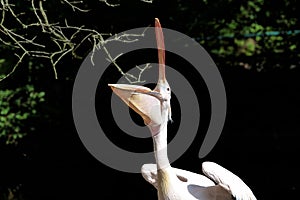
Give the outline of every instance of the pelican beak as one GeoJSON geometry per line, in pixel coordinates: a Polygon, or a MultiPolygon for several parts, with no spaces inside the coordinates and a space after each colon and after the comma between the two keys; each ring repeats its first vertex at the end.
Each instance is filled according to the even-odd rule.
{"type": "Polygon", "coordinates": [[[162,83],[166,82],[165,69],[165,49],[164,38],[161,25],[158,18],[155,18],[155,30],[157,45],[158,52],[159,68],[159,75],[158,82],[162,82],[162,83]]]}
{"type": "MultiPolygon", "coordinates": [[[[154,91],[146,87],[142,86],[135,85],[123,84],[108,84],[108,86],[110,86],[114,93],[115,92],[116,94],[125,94],[129,95],[138,94],[144,94],[149,95],[155,97],[159,100],[161,101],[165,101],[160,92],[154,91]]],[[[124,95],[120,95],[122,96],[124,95]]]]}
{"type": "Polygon", "coordinates": [[[161,115],[161,103],[160,103],[162,98],[161,94],[148,88],[143,86],[124,84],[108,84],[116,95],[120,97],[126,104],[143,118],[145,125],[151,125],[149,126],[157,125],[161,124],[162,120],[161,115]]]}

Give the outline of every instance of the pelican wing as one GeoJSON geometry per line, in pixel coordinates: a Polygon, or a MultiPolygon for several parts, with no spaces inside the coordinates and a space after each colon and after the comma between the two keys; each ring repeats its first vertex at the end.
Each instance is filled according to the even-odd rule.
{"type": "Polygon", "coordinates": [[[157,189],[158,189],[158,185],[157,172],[157,168],[156,164],[144,164],[141,169],[141,171],[143,178],[157,189]]]}
{"type": "MultiPolygon", "coordinates": [[[[179,180],[183,183],[187,185],[197,185],[201,187],[206,187],[215,186],[215,183],[208,178],[202,175],[198,174],[185,170],[172,167],[173,172],[175,173],[179,180]]],[[[157,187],[157,168],[156,164],[144,164],[142,167],[141,171],[144,178],[144,179],[155,187],[157,187]]]]}
{"type": "Polygon", "coordinates": [[[203,162],[202,167],[203,173],[209,177],[213,180],[218,184],[223,187],[227,190],[238,200],[256,200],[256,198],[249,187],[237,176],[228,170],[215,163],[211,162],[203,162]]]}
{"type": "Polygon", "coordinates": [[[208,178],[200,174],[195,173],[185,170],[176,168],[172,168],[175,173],[180,180],[184,182],[186,182],[187,185],[197,185],[201,187],[208,187],[213,186],[215,185],[213,181],[212,181],[208,178]]]}
{"type": "Polygon", "coordinates": [[[198,185],[188,185],[188,190],[189,192],[195,199],[200,200],[233,200],[233,198],[231,194],[225,189],[222,186],[218,185],[206,187],[202,187],[198,185]]]}
{"type": "Polygon", "coordinates": [[[115,94],[117,94],[125,103],[142,117],[146,125],[158,125],[160,124],[162,120],[161,115],[161,110],[160,112],[161,106],[160,101],[157,97],[153,96],[154,91],[148,88],[143,86],[124,84],[109,84],[115,94]]]}

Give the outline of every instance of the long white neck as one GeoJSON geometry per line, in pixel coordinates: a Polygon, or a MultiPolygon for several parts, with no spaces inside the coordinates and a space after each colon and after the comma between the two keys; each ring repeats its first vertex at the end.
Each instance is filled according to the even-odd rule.
{"type": "Polygon", "coordinates": [[[169,167],[170,167],[167,150],[167,120],[165,120],[165,122],[160,125],[159,132],[154,136],[153,137],[154,152],[156,161],[158,171],[159,170],[163,170],[169,167]]]}
{"type": "Polygon", "coordinates": [[[154,136],[153,135],[154,151],[157,166],[157,170],[158,190],[158,199],[161,200],[166,200],[168,199],[177,200],[181,199],[179,195],[180,189],[178,189],[179,185],[179,180],[170,165],[168,157],[167,148],[167,129],[168,115],[166,114],[162,124],[160,125],[158,133],[154,136]]]}

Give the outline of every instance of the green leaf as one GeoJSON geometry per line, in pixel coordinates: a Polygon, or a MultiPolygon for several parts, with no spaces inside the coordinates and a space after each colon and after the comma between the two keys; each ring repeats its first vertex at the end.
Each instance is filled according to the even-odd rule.
{"type": "Polygon", "coordinates": [[[3,115],[7,115],[10,109],[9,107],[5,107],[7,108],[2,108],[0,114],[3,115]]]}
{"type": "Polygon", "coordinates": [[[293,51],[294,50],[297,48],[296,44],[294,44],[290,46],[289,49],[293,51]]]}

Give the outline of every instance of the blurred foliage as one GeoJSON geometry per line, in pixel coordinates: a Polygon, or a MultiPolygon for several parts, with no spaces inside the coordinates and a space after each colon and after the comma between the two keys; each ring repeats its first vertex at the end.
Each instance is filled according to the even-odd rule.
{"type": "Polygon", "coordinates": [[[35,127],[30,125],[29,121],[38,116],[37,108],[39,103],[44,101],[45,92],[40,92],[36,91],[33,85],[29,84],[20,87],[13,90],[9,89],[4,90],[0,90],[0,105],[1,109],[0,114],[0,139],[4,140],[6,144],[17,144],[20,139],[21,139],[31,131],[34,131],[35,127]]]}
{"type": "MultiPolygon", "coordinates": [[[[179,0],[180,8],[179,6],[180,14],[185,15],[190,12],[193,17],[183,18],[187,23],[189,34],[194,36],[205,47],[207,51],[213,54],[214,58],[222,60],[221,65],[227,64],[231,66],[241,65],[248,69],[254,69],[258,71],[265,70],[271,70],[278,67],[288,69],[294,68],[300,64],[299,61],[300,54],[299,47],[300,36],[299,19],[300,15],[296,9],[297,5],[295,0],[281,0],[273,2],[262,0],[239,1],[227,0],[222,0],[208,1],[204,0],[193,6],[187,2],[179,0]]],[[[173,17],[176,21],[181,19],[173,17]]]]}

